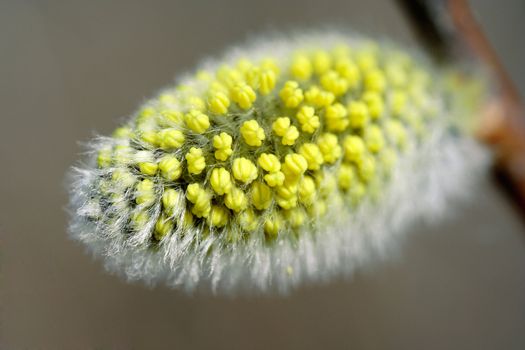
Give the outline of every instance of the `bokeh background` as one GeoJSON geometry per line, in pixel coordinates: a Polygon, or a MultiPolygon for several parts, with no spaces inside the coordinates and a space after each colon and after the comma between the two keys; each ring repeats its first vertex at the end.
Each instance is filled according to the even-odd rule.
{"type": "MultiPolygon", "coordinates": [[[[107,134],[145,99],[206,56],[219,54],[224,48],[263,31],[339,25],[380,37],[387,37],[414,47],[416,41],[399,9],[390,0],[256,1],[101,1],[1,0],[0,5],[0,302],[0,349],[454,349],[525,349],[525,223],[488,176],[468,201],[451,207],[452,216],[435,224],[415,227],[394,257],[358,273],[350,280],[301,288],[287,297],[227,298],[207,296],[189,296],[162,286],[151,290],[139,284],[129,284],[104,272],[101,264],[84,253],[84,248],[67,239],[65,172],[78,159],[81,148],[77,142],[87,140],[96,132],[107,134]]],[[[472,0],[472,6],[524,96],[525,89],[525,1],[472,0]]]]}

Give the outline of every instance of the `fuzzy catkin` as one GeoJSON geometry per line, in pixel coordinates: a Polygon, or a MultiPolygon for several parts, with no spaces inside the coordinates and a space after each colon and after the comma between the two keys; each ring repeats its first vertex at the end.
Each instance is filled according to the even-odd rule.
{"type": "Polygon", "coordinates": [[[248,290],[285,292],[301,282],[325,280],[337,275],[348,275],[357,267],[386,252],[410,223],[420,218],[431,218],[441,214],[452,197],[465,194],[486,161],[485,152],[463,132],[462,123],[475,112],[477,81],[459,81],[454,72],[435,69],[421,57],[394,46],[339,34],[311,34],[284,39],[273,39],[230,51],[222,60],[206,62],[197,73],[182,80],[146,103],[110,137],[99,137],[91,143],[86,165],[74,168],[71,189],[71,236],[83,242],[97,255],[104,256],[108,270],[123,273],[129,280],[142,280],[150,284],[160,281],[191,291],[200,286],[224,293],[248,290]]]}

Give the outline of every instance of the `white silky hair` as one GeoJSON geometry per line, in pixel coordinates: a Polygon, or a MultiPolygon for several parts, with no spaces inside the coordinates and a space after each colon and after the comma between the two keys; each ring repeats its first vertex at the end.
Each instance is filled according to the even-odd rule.
{"type": "MultiPolygon", "coordinates": [[[[355,208],[346,207],[337,201],[329,204],[323,226],[314,231],[306,229],[294,240],[280,236],[270,245],[258,236],[226,246],[213,234],[194,244],[198,233],[186,228],[183,235],[173,234],[161,241],[155,250],[146,244],[154,225],[153,219],[130,238],[125,238],[121,231],[127,217],[118,217],[112,227],[101,227],[99,222],[86,219],[90,215],[96,214],[100,209],[90,201],[102,170],[96,168],[96,152],[107,145],[116,145],[118,141],[108,138],[100,138],[91,143],[86,164],[74,168],[71,174],[70,236],[86,245],[95,256],[104,258],[107,270],[125,276],[129,281],[142,280],[150,286],[160,282],[188,291],[209,290],[215,293],[233,295],[240,293],[287,293],[301,283],[326,281],[339,276],[349,276],[358,268],[373,261],[388,257],[410,226],[422,220],[434,221],[444,216],[455,201],[465,199],[476,186],[490,159],[489,153],[468,135],[449,131],[453,111],[442,109],[432,124],[432,128],[420,145],[408,144],[409,151],[402,154],[389,179],[382,189],[380,199],[368,199],[355,208]]],[[[339,43],[347,43],[351,46],[362,43],[363,39],[347,34],[325,32],[296,35],[290,37],[257,40],[248,46],[229,50],[225,58],[218,61],[206,61],[200,67],[214,71],[221,63],[230,63],[245,57],[256,61],[271,54],[279,62],[284,62],[295,49],[330,47],[339,43]]],[[[187,76],[180,82],[190,85],[200,85],[187,76]]],[[[161,210],[159,202],[149,210],[158,214],[161,210]]],[[[416,59],[425,60],[416,53],[416,59]]]]}

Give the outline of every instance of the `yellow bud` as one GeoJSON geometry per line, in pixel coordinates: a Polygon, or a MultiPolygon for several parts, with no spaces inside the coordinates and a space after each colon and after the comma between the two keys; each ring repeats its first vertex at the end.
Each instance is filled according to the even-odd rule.
{"type": "Polygon", "coordinates": [[[350,56],[351,52],[351,51],[350,47],[346,44],[342,43],[338,43],[332,50],[332,54],[335,59],[344,58],[350,56]]]}
{"type": "Polygon", "coordinates": [[[278,187],[274,190],[276,190],[277,196],[283,199],[293,199],[296,197],[298,190],[298,186],[295,184],[287,184],[278,187]]]}
{"type": "Polygon", "coordinates": [[[114,158],[114,162],[119,165],[126,165],[130,164],[133,160],[133,150],[130,146],[124,145],[116,145],[113,157],[114,158]]]}
{"type": "Polygon", "coordinates": [[[112,156],[112,152],[111,148],[103,148],[105,149],[101,149],[98,153],[97,159],[97,163],[99,168],[105,168],[110,166],[111,164],[112,159],[111,154],[112,156]]]}
{"type": "Polygon", "coordinates": [[[398,63],[390,63],[385,67],[385,71],[387,80],[393,87],[398,88],[406,86],[408,82],[408,76],[402,64],[398,63]]]}
{"type": "Polygon", "coordinates": [[[366,130],[364,135],[365,141],[369,151],[373,153],[379,152],[383,147],[385,142],[384,139],[383,134],[380,128],[376,125],[370,125],[366,130]]]}
{"type": "Polygon", "coordinates": [[[369,71],[377,67],[377,59],[375,53],[375,52],[366,49],[362,51],[357,55],[357,61],[359,66],[363,72],[369,71]]]}
{"type": "Polygon", "coordinates": [[[239,189],[235,187],[232,187],[231,191],[227,193],[226,194],[224,198],[224,204],[230,209],[236,212],[239,212],[247,208],[248,204],[248,201],[245,194],[239,189]]]}
{"type": "Polygon", "coordinates": [[[156,198],[155,193],[153,180],[145,179],[137,183],[135,197],[136,203],[140,205],[149,206],[153,204],[156,198]]]}
{"type": "Polygon", "coordinates": [[[390,140],[397,146],[401,148],[405,147],[407,143],[407,136],[406,131],[403,125],[399,121],[395,120],[391,120],[386,123],[386,132],[390,140]]]}
{"type": "Polygon", "coordinates": [[[242,109],[249,109],[253,103],[256,99],[256,95],[252,88],[248,84],[244,83],[239,83],[235,85],[231,92],[231,96],[233,101],[237,103],[242,109]]]}
{"type": "Polygon", "coordinates": [[[329,133],[324,133],[318,138],[317,142],[320,150],[323,156],[324,161],[331,164],[338,160],[341,156],[342,150],[338,143],[338,139],[336,135],[329,133]]]}
{"type": "Polygon", "coordinates": [[[224,161],[231,155],[232,151],[231,147],[232,143],[232,137],[228,134],[222,131],[220,134],[213,137],[213,147],[216,149],[215,154],[215,158],[219,160],[224,161]]]}
{"type": "Polygon", "coordinates": [[[306,102],[316,107],[324,107],[332,104],[335,99],[334,93],[327,91],[322,90],[315,86],[311,86],[305,93],[305,98],[306,102]]]}
{"type": "Polygon", "coordinates": [[[290,68],[290,72],[292,76],[300,80],[308,80],[312,73],[312,65],[309,59],[304,55],[296,55],[296,56],[293,60],[290,68]]]}
{"type": "Polygon", "coordinates": [[[293,178],[301,175],[307,170],[308,164],[305,158],[301,155],[296,153],[292,153],[285,156],[285,161],[282,167],[283,172],[286,178],[293,178]]]}
{"type": "Polygon", "coordinates": [[[214,148],[219,149],[230,148],[232,144],[232,137],[228,134],[224,132],[222,132],[218,135],[214,136],[213,140],[213,144],[214,148]]]}
{"type": "Polygon", "coordinates": [[[251,189],[251,196],[252,202],[255,208],[259,210],[267,209],[271,205],[272,199],[272,194],[271,190],[268,186],[261,182],[253,182],[251,189]]]}
{"type": "Polygon", "coordinates": [[[245,73],[246,82],[254,89],[256,89],[259,87],[261,75],[261,68],[257,66],[251,66],[245,73]]]}
{"type": "Polygon", "coordinates": [[[221,206],[216,205],[212,205],[210,215],[208,216],[207,221],[210,226],[219,227],[223,227],[228,223],[229,213],[227,209],[221,206]]]}
{"type": "Polygon", "coordinates": [[[386,80],[384,75],[382,71],[378,69],[373,69],[369,71],[368,71],[366,75],[365,74],[364,85],[366,90],[368,91],[372,91],[380,93],[384,91],[386,87],[386,80]]]}
{"type": "Polygon", "coordinates": [[[326,90],[333,93],[336,97],[344,94],[349,88],[347,80],[342,77],[336,72],[332,70],[329,70],[321,76],[320,82],[322,87],[326,90]]]}
{"type": "Polygon", "coordinates": [[[403,113],[405,109],[407,102],[408,97],[406,93],[402,91],[398,90],[393,92],[392,93],[390,97],[390,109],[393,116],[401,116],[403,113]]]}
{"type": "Polygon", "coordinates": [[[245,158],[241,157],[242,158],[236,158],[233,162],[232,170],[233,174],[233,177],[237,180],[247,184],[251,183],[257,176],[257,169],[255,165],[249,160],[245,158]]]}
{"type": "Polygon", "coordinates": [[[204,133],[210,126],[210,124],[208,116],[197,110],[193,110],[185,115],[185,122],[188,128],[193,131],[200,134],[204,133]]]}
{"type": "Polygon", "coordinates": [[[415,110],[411,109],[412,110],[407,110],[403,115],[403,119],[405,120],[407,125],[413,130],[415,135],[419,137],[423,136],[426,132],[425,128],[424,123],[421,117],[415,110]]]}
{"type": "Polygon", "coordinates": [[[264,230],[266,234],[272,238],[277,236],[279,232],[279,231],[283,224],[282,219],[277,213],[274,213],[274,214],[267,217],[264,223],[264,230]]]}
{"type": "Polygon", "coordinates": [[[317,173],[315,179],[316,183],[319,188],[319,194],[325,198],[331,196],[335,189],[337,185],[336,177],[332,175],[327,173],[317,173]]]}
{"type": "Polygon", "coordinates": [[[183,226],[184,227],[190,227],[193,225],[194,221],[193,214],[192,216],[191,212],[186,210],[184,213],[182,220],[179,220],[179,224],[183,226]]]}
{"type": "Polygon", "coordinates": [[[185,140],[185,136],[181,131],[174,129],[162,129],[158,134],[158,140],[161,148],[165,150],[180,148],[183,144],[185,140]]]}
{"type": "Polygon", "coordinates": [[[303,91],[299,88],[299,84],[295,81],[287,81],[284,86],[280,91],[279,95],[287,108],[294,108],[298,106],[302,101],[304,97],[303,95],[303,91]]]}
{"type": "Polygon", "coordinates": [[[265,138],[265,134],[263,129],[259,125],[256,120],[252,119],[253,120],[246,121],[241,125],[240,131],[243,137],[245,142],[250,146],[261,146],[262,142],[265,138]]]}
{"type": "Polygon", "coordinates": [[[147,131],[142,131],[140,134],[140,139],[141,141],[154,146],[158,145],[158,135],[155,131],[151,130],[145,130],[147,131]]]}
{"type": "Polygon", "coordinates": [[[152,176],[156,174],[158,169],[158,165],[156,163],[152,162],[139,162],[138,164],[140,172],[145,175],[147,175],[152,176]]]}
{"type": "Polygon", "coordinates": [[[167,154],[160,158],[159,167],[162,177],[169,181],[174,181],[181,177],[182,169],[180,162],[174,155],[167,154]]]}
{"type": "Polygon", "coordinates": [[[272,126],[272,130],[279,136],[284,136],[289,128],[290,128],[291,123],[289,118],[287,117],[279,117],[273,122],[272,126]]]}
{"type": "Polygon", "coordinates": [[[313,170],[318,170],[323,163],[324,159],[322,154],[319,148],[316,144],[310,143],[304,143],[299,149],[299,154],[303,156],[306,160],[308,164],[308,169],[313,170]]]}
{"type": "Polygon", "coordinates": [[[242,58],[237,61],[237,65],[236,65],[239,71],[244,73],[248,71],[249,69],[253,67],[253,63],[248,59],[246,58],[242,58]]]}
{"type": "Polygon", "coordinates": [[[301,125],[301,130],[311,134],[318,128],[320,124],[319,117],[315,115],[315,108],[308,106],[302,106],[297,113],[296,117],[301,125]]]}
{"type": "Polygon", "coordinates": [[[167,91],[161,94],[160,94],[158,99],[161,103],[166,104],[172,104],[176,102],[176,98],[173,94],[173,93],[167,91]]]}
{"type": "Polygon", "coordinates": [[[350,188],[349,193],[354,204],[356,204],[363,198],[366,193],[366,189],[365,185],[358,181],[350,188]]]}
{"type": "Polygon", "coordinates": [[[201,81],[209,81],[213,79],[212,75],[209,71],[203,70],[199,70],[196,74],[196,78],[201,81]]]}
{"type": "Polygon", "coordinates": [[[310,215],[317,218],[317,217],[321,217],[325,215],[327,210],[327,206],[325,201],[315,201],[309,208],[308,206],[308,211],[310,215]]]}
{"type": "Polygon", "coordinates": [[[196,110],[202,112],[205,110],[205,103],[203,99],[197,96],[191,96],[186,99],[186,103],[192,110],[196,110]]]}
{"type": "Polygon", "coordinates": [[[253,211],[254,210],[248,209],[239,214],[239,222],[241,226],[245,231],[250,232],[254,231],[257,227],[258,223],[257,217],[253,211]]]}
{"type": "Polygon", "coordinates": [[[361,75],[358,66],[352,61],[348,58],[339,58],[335,64],[335,69],[337,73],[347,81],[349,87],[353,88],[357,87],[361,79],[361,75]]]}
{"type": "Polygon", "coordinates": [[[182,112],[176,110],[166,109],[161,111],[159,115],[160,123],[163,125],[170,125],[168,124],[177,125],[182,125],[184,118],[184,116],[182,112]]]}
{"type": "Polygon", "coordinates": [[[164,192],[162,196],[162,202],[164,210],[169,216],[173,215],[175,210],[180,204],[180,202],[182,198],[182,196],[180,192],[172,188],[167,188],[164,192]]]}
{"type": "Polygon", "coordinates": [[[362,180],[366,182],[372,179],[375,173],[375,167],[376,169],[374,157],[370,156],[365,156],[367,157],[364,157],[357,163],[358,167],[359,175],[362,180]]]}
{"type": "Polygon", "coordinates": [[[289,223],[291,227],[296,228],[300,227],[304,224],[306,220],[306,216],[304,210],[299,208],[293,208],[295,209],[287,210],[285,213],[287,222],[289,223]]]}
{"type": "Polygon", "coordinates": [[[276,83],[276,73],[272,70],[268,69],[264,69],[260,74],[259,81],[259,90],[262,95],[266,95],[270,93],[274,88],[276,83]]]}
{"type": "Polygon", "coordinates": [[[208,91],[211,95],[212,94],[220,92],[226,95],[227,96],[229,95],[229,91],[228,87],[227,87],[218,81],[211,81],[209,85],[208,91]]]}
{"type": "Polygon", "coordinates": [[[224,92],[218,91],[213,93],[210,97],[208,101],[209,110],[216,114],[222,115],[226,113],[228,110],[229,105],[230,107],[230,101],[228,97],[224,92]]]}
{"type": "Polygon", "coordinates": [[[113,132],[112,136],[119,139],[127,139],[132,137],[133,136],[133,132],[131,128],[127,127],[119,127],[113,132]]]}
{"type": "Polygon", "coordinates": [[[353,167],[351,165],[347,164],[342,164],[338,170],[337,173],[338,184],[341,189],[344,190],[348,190],[353,184],[356,180],[355,177],[355,171],[353,167]]]}
{"type": "Polygon", "coordinates": [[[113,184],[107,179],[101,178],[98,184],[98,185],[100,188],[100,193],[101,193],[106,196],[112,194],[110,193],[114,192],[113,188],[113,184]]]}
{"type": "Polygon", "coordinates": [[[228,149],[220,149],[215,151],[214,155],[216,159],[224,161],[229,157],[232,153],[233,152],[231,148],[226,148],[228,149]]]}
{"type": "Polygon", "coordinates": [[[133,213],[131,217],[131,224],[133,228],[137,231],[138,231],[144,228],[150,219],[147,211],[143,209],[134,212],[133,213]]]}
{"type": "Polygon", "coordinates": [[[280,171],[279,171],[271,173],[267,174],[263,177],[266,183],[271,187],[280,186],[284,183],[285,177],[284,173],[280,171]]]}
{"type": "Polygon", "coordinates": [[[276,197],[276,202],[279,207],[283,209],[288,210],[296,207],[297,205],[297,199],[298,201],[297,195],[295,195],[290,198],[286,198],[279,196],[276,197]]]}
{"type": "Polygon", "coordinates": [[[218,70],[216,74],[218,80],[228,88],[232,88],[237,84],[241,82],[242,82],[242,76],[241,72],[226,65],[222,65],[218,70]]]}
{"type": "Polygon", "coordinates": [[[225,168],[214,168],[211,173],[210,179],[210,183],[212,188],[217,194],[222,195],[230,191],[232,186],[230,174],[225,168]]]}
{"type": "Polygon", "coordinates": [[[345,160],[357,162],[364,157],[366,150],[365,145],[362,138],[354,135],[350,135],[344,138],[343,144],[345,156],[345,160]]]}
{"type": "Polygon", "coordinates": [[[137,118],[137,122],[145,121],[154,118],[154,117],[156,113],[155,109],[152,107],[143,107],[138,114],[137,118]]]}
{"type": "Polygon", "coordinates": [[[383,150],[380,155],[380,160],[383,166],[385,171],[387,174],[391,171],[397,160],[397,155],[395,151],[389,148],[383,150]]]}
{"type": "Polygon", "coordinates": [[[285,209],[289,209],[293,208],[297,206],[297,199],[298,201],[297,192],[298,188],[297,184],[285,184],[276,188],[276,202],[281,208],[285,209]]]}
{"type": "Polygon", "coordinates": [[[295,144],[295,142],[299,136],[299,132],[295,126],[290,126],[287,130],[285,134],[282,138],[281,143],[284,145],[288,145],[290,146],[295,144]]]}
{"type": "Polygon", "coordinates": [[[261,69],[267,69],[271,70],[277,75],[279,74],[280,70],[276,62],[273,58],[264,58],[260,63],[260,64],[261,69]]]}
{"type": "Polygon", "coordinates": [[[286,198],[279,196],[276,197],[276,201],[279,207],[280,207],[286,210],[293,208],[297,206],[297,196],[294,194],[292,197],[288,198],[286,198]]]}
{"type": "Polygon", "coordinates": [[[196,183],[192,183],[187,186],[186,195],[186,197],[190,202],[195,203],[197,200],[199,196],[199,195],[203,190],[200,184],[196,183]]]}
{"type": "Polygon", "coordinates": [[[347,117],[347,111],[343,105],[339,103],[334,104],[326,107],[325,110],[325,116],[327,128],[329,131],[340,132],[344,131],[347,127],[349,125],[349,121],[347,117]]]}
{"type": "Polygon", "coordinates": [[[161,215],[158,219],[155,224],[154,234],[153,235],[156,240],[159,241],[161,240],[171,232],[173,228],[173,223],[171,219],[167,218],[163,215],[161,215]]]}
{"type": "Polygon", "coordinates": [[[128,187],[132,186],[135,182],[135,177],[127,170],[120,168],[116,168],[112,174],[112,179],[115,184],[119,187],[127,188],[128,187]]]}
{"type": "Polygon", "coordinates": [[[155,162],[154,153],[150,151],[144,150],[140,150],[142,151],[137,151],[134,155],[134,159],[137,164],[144,162],[155,162]]]}
{"type": "Polygon", "coordinates": [[[194,204],[192,208],[192,213],[198,217],[208,217],[211,209],[211,195],[197,183],[189,184],[186,191],[186,197],[190,202],[194,204]]]}
{"type": "Polygon", "coordinates": [[[203,154],[202,149],[198,148],[192,147],[189,151],[185,156],[186,161],[187,159],[188,168],[188,172],[192,174],[200,174],[204,169],[206,165],[205,160],[205,158],[201,155],[203,154]]]}
{"type": "Polygon", "coordinates": [[[379,118],[382,116],[384,109],[384,105],[383,100],[378,92],[369,91],[364,94],[362,99],[366,104],[368,108],[370,116],[374,120],[379,118]]]}
{"type": "Polygon", "coordinates": [[[304,204],[307,205],[311,204],[315,200],[315,196],[316,192],[315,182],[312,177],[308,176],[304,176],[302,180],[300,181],[298,189],[299,200],[304,204]]]}
{"type": "Polygon", "coordinates": [[[281,165],[279,160],[278,157],[273,154],[263,153],[259,156],[258,161],[258,165],[266,171],[271,173],[276,172],[277,172],[281,169],[281,165]]]}
{"type": "Polygon", "coordinates": [[[111,193],[108,199],[111,203],[113,209],[116,210],[128,210],[129,206],[129,203],[127,199],[124,194],[120,193],[111,193]]]}
{"type": "Polygon", "coordinates": [[[351,101],[348,105],[348,111],[351,128],[363,128],[368,122],[369,118],[369,114],[367,106],[364,102],[356,101],[351,101]]]}
{"type": "Polygon", "coordinates": [[[324,73],[330,69],[331,65],[331,58],[329,54],[327,52],[319,50],[314,53],[313,60],[313,64],[314,70],[316,74],[320,75],[324,73]]]}

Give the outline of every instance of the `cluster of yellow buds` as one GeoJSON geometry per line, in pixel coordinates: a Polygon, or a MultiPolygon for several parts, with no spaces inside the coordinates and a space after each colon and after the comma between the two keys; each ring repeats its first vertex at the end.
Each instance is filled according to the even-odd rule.
{"type": "Polygon", "coordinates": [[[109,137],[99,138],[91,144],[94,151],[91,161],[76,170],[71,193],[74,216],[70,227],[72,235],[106,258],[108,267],[124,272],[129,279],[143,279],[150,283],[160,280],[191,290],[206,280],[214,290],[233,290],[239,286],[266,290],[276,287],[284,291],[302,280],[325,279],[335,273],[347,272],[367,258],[368,249],[383,248],[413,213],[428,214],[470,180],[478,158],[470,156],[468,142],[457,121],[474,114],[475,108],[484,97],[479,81],[447,70],[436,70],[421,59],[416,59],[392,46],[383,46],[352,38],[324,33],[268,43],[242,51],[231,52],[224,61],[206,64],[203,69],[148,101],[109,137]],[[441,197],[437,190],[447,189],[441,197]]]}
{"type": "MultiPolygon", "coordinates": [[[[114,146],[101,148],[97,159],[99,168],[114,174],[105,186],[111,186],[111,180],[120,189],[119,208],[129,199],[129,226],[132,230],[147,221],[153,221],[151,236],[154,242],[184,232],[184,227],[191,227],[204,235],[215,234],[226,242],[238,241],[255,234],[262,234],[268,241],[291,234],[300,228],[313,228],[332,203],[342,203],[350,210],[387,179],[397,155],[406,150],[411,135],[421,133],[428,119],[431,91],[424,71],[402,53],[367,46],[355,47],[340,45],[324,49],[301,49],[291,53],[287,59],[277,60],[271,57],[259,60],[242,59],[219,66],[216,71],[199,71],[194,79],[165,92],[145,105],[130,122],[116,131],[114,137],[118,142],[114,146]],[[160,212],[147,209],[159,206],[160,212]]],[[[102,196],[98,200],[111,204],[114,199],[102,196]]]]}

